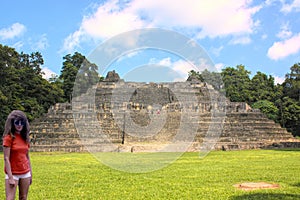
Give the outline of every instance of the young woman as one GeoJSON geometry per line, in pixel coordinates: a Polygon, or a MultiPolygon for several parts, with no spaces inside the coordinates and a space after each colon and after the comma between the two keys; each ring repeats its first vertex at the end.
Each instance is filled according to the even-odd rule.
{"type": "Polygon", "coordinates": [[[30,142],[29,135],[29,124],[26,116],[23,112],[18,110],[13,110],[9,115],[7,119],[5,124],[5,128],[3,136],[3,143],[5,180],[5,185],[6,199],[10,200],[15,198],[16,188],[19,187],[19,199],[27,199],[28,191],[32,181],[32,174],[30,160],[28,152],[30,147],[29,142],[30,142]]]}

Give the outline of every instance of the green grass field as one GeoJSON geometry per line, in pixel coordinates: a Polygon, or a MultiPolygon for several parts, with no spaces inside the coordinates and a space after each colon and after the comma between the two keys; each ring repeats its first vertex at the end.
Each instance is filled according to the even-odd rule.
{"type": "MultiPolygon", "coordinates": [[[[29,200],[66,199],[135,199],[211,199],[215,200],[220,199],[240,200],[249,199],[261,199],[266,200],[289,199],[293,200],[300,199],[300,149],[292,150],[264,150],[230,151],[213,151],[203,159],[199,159],[199,153],[186,153],[175,162],[168,166],[159,170],[148,173],[139,173],[135,174],[118,171],[110,168],[102,164],[89,153],[31,153],[31,157],[33,169],[33,183],[29,192],[29,200]],[[257,182],[259,181],[280,184],[280,189],[272,189],[249,191],[242,191],[232,186],[235,184],[245,182],[257,182]]],[[[0,186],[1,193],[0,199],[5,199],[4,190],[4,173],[1,174],[3,182],[0,186]]],[[[0,165],[3,167],[3,160],[0,165]]],[[[1,158],[3,159],[3,154],[1,153],[1,158]]]]}

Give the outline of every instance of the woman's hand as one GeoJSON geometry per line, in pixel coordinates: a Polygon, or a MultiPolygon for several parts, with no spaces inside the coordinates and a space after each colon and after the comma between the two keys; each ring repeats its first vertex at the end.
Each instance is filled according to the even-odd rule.
{"type": "Polygon", "coordinates": [[[13,178],[9,178],[8,181],[9,185],[12,187],[14,187],[16,184],[15,180],[13,178]]]}

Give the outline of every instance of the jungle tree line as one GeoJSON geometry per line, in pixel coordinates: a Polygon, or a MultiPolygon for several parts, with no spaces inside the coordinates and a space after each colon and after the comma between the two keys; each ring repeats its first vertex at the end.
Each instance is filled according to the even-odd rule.
{"type": "Polygon", "coordinates": [[[44,63],[42,56],[38,51],[30,54],[19,53],[13,48],[6,46],[0,45],[0,104],[1,108],[0,115],[0,132],[3,133],[5,121],[8,115],[11,111],[16,109],[24,111],[27,115],[28,119],[31,121],[47,112],[50,106],[60,102],[70,102],[72,95],[75,78],[78,78],[79,86],[75,87],[82,93],[87,90],[86,85],[94,84],[98,81],[97,66],[88,62],[84,56],[77,52],[72,55],[69,54],[63,57],[63,64],[60,76],[54,76],[48,80],[44,79],[42,69],[41,67],[44,63]]]}
{"type": "Polygon", "coordinates": [[[53,105],[53,103],[63,101],[61,97],[63,94],[63,90],[55,84],[53,84],[42,78],[42,71],[41,66],[43,65],[44,61],[41,54],[37,52],[29,54],[19,53],[12,48],[0,45],[0,104],[1,108],[0,117],[0,129],[3,133],[3,127],[8,114],[13,110],[18,109],[26,112],[29,120],[32,120],[37,117],[46,112],[49,106],[53,105]]]}
{"type": "MultiPolygon", "coordinates": [[[[3,127],[7,116],[12,110],[17,109],[24,111],[28,116],[29,120],[39,117],[48,110],[50,106],[60,102],[70,102],[74,93],[73,89],[76,88],[78,94],[85,92],[88,86],[95,84],[104,78],[98,75],[96,65],[89,62],[84,56],[77,52],[72,55],[69,54],[63,57],[63,61],[60,75],[54,76],[48,80],[44,80],[41,67],[44,62],[42,56],[38,51],[30,54],[19,53],[12,48],[0,44],[0,103],[1,107],[0,118],[0,131],[3,132],[3,127]],[[75,78],[78,85],[74,87],[75,78]]],[[[194,75],[199,79],[207,82],[213,85],[219,91],[226,92],[226,96],[232,101],[237,102],[246,102],[254,108],[258,108],[270,118],[278,122],[285,127],[295,135],[300,136],[300,62],[290,67],[290,72],[286,74],[285,81],[281,84],[275,84],[274,77],[258,72],[250,79],[251,72],[245,69],[244,65],[239,65],[235,67],[227,67],[223,69],[221,73],[211,72],[205,70],[201,72],[192,71],[188,74],[194,75]]]]}

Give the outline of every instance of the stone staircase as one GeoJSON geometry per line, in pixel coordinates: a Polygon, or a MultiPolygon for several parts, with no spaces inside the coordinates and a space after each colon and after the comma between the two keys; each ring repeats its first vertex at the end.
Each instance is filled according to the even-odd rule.
{"type": "Polygon", "coordinates": [[[246,113],[228,113],[226,118],[226,122],[221,136],[215,148],[224,150],[229,149],[246,149],[267,148],[274,143],[282,141],[297,141],[292,137],[291,133],[289,133],[283,128],[280,125],[269,119],[263,114],[259,112],[248,112],[246,113]]]}
{"type": "Polygon", "coordinates": [[[58,151],[62,151],[77,152],[84,151],[84,146],[82,145],[75,126],[73,117],[72,110],[70,110],[70,104],[57,104],[50,108],[47,114],[35,120],[31,124],[31,143],[32,141],[31,150],[34,151],[41,151],[45,152],[58,151]]]}

